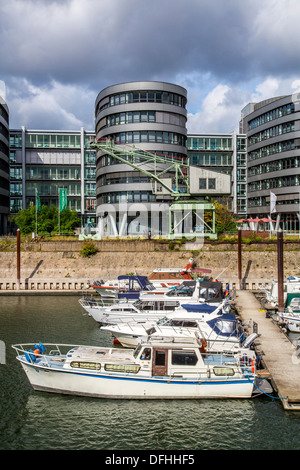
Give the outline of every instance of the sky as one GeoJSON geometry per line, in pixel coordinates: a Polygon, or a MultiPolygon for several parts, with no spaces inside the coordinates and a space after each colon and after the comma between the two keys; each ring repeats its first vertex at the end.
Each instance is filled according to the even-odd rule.
{"type": "Polygon", "coordinates": [[[0,93],[6,100],[10,113],[10,128],[78,130],[81,126],[88,130],[94,130],[94,108],[97,95],[104,87],[128,81],[162,81],[177,84],[187,89],[188,133],[225,133],[237,130],[242,108],[250,102],[258,102],[271,97],[294,93],[300,90],[300,64],[299,55],[300,33],[300,0],[45,0],[0,0],[0,93]]]}

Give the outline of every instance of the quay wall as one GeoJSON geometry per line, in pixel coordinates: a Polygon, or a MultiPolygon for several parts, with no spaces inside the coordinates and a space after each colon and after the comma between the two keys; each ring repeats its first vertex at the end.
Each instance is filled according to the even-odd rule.
{"type": "MultiPolygon", "coordinates": [[[[87,258],[81,256],[82,242],[53,242],[21,243],[20,290],[80,290],[84,289],[97,280],[106,280],[115,278],[121,274],[131,274],[150,275],[154,269],[165,267],[185,267],[192,256],[197,267],[211,269],[211,275],[225,283],[229,282],[233,285],[238,285],[238,253],[236,244],[205,244],[198,250],[197,245],[189,244],[175,245],[175,250],[171,251],[168,242],[162,243],[150,240],[143,241],[108,241],[94,242],[99,252],[87,258]]],[[[242,280],[246,289],[256,289],[277,279],[277,257],[276,244],[242,245],[242,280]]],[[[0,251],[0,291],[17,290],[17,261],[16,246],[12,246],[4,251],[0,251]]],[[[284,276],[300,275],[300,243],[293,243],[284,245],[284,276]]]]}

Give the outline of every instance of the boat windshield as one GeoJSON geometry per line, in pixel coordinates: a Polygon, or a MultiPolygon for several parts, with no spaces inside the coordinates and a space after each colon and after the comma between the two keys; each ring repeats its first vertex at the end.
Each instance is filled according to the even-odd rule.
{"type": "Polygon", "coordinates": [[[167,318],[166,316],[162,318],[157,321],[157,325],[162,325],[168,321],[168,316],[167,318]]]}
{"type": "Polygon", "coordinates": [[[142,346],[140,345],[138,345],[134,352],[133,356],[135,357],[133,358],[137,358],[142,348],[142,346]]]}

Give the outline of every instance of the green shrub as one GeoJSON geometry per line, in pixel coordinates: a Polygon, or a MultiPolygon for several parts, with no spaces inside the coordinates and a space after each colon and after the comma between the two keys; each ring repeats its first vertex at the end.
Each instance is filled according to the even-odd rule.
{"type": "Polygon", "coordinates": [[[89,240],[88,240],[84,242],[82,248],[80,252],[80,255],[83,257],[88,257],[93,255],[97,253],[98,250],[93,242],[89,240]]]}

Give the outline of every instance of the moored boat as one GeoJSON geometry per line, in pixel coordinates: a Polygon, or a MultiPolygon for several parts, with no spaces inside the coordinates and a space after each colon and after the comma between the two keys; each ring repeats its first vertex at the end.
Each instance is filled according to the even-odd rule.
{"type": "Polygon", "coordinates": [[[151,321],[161,319],[168,311],[172,311],[184,305],[186,309],[195,307],[200,312],[211,313],[222,304],[222,308],[230,304],[230,298],[223,299],[222,288],[222,284],[218,282],[208,282],[194,281],[195,287],[192,296],[188,296],[180,290],[171,291],[166,294],[158,296],[154,294],[147,294],[143,295],[135,302],[120,302],[107,305],[102,300],[98,301],[94,298],[90,298],[85,296],[78,300],[80,304],[88,314],[94,318],[94,320],[101,324],[137,321],[151,321]]]}
{"type": "Polygon", "coordinates": [[[157,336],[170,337],[194,337],[196,332],[206,343],[207,349],[210,351],[230,350],[240,348],[246,338],[242,325],[238,323],[234,314],[213,315],[212,317],[206,315],[206,319],[199,319],[199,315],[193,312],[189,314],[180,310],[169,314],[156,322],[139,323],[135,322],[113,324],[105,326],[101,326],[101,330],[110,332],[113,337],[124,347],[132,348],[137,346],[144,337],[151,335],[151,337],[157,336]]]}
{"type": "Polygon", "coordinates": [[[47,344],[43,345],[49,352],[27,343],[12,345],[17,353],[17,358],[34,390],[66,394],[104,398],[165,399],[236,398],[248,398],[252,397],[256,381],[256,371],[255,354],[246,353],[242,349],[237,353],[228,352],[218,353],[207,352],[200,338],[195,336],[194,338],[151,338],[141,344],[134,350],[102,347],[47,344]]]}

